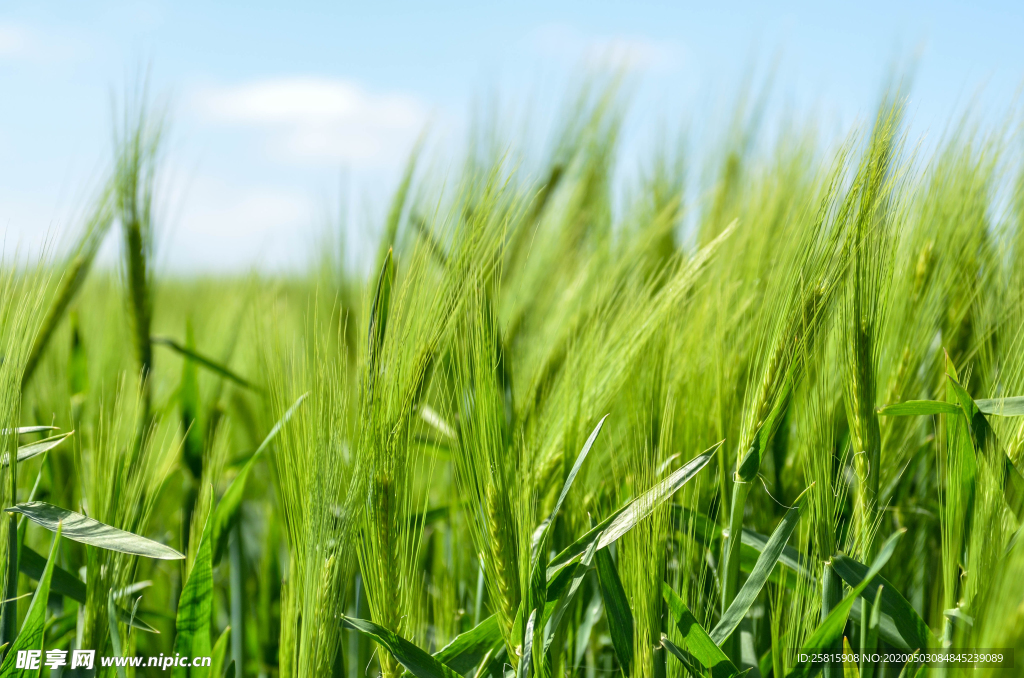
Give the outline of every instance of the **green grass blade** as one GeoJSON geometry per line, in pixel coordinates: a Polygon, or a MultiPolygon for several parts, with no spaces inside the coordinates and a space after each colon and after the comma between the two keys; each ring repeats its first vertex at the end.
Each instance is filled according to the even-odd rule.
{"type": "MultiPolygon", "coordinates": [[[[861,678],[856,662],[851,661],[843,661],[843,678],[861,678]]],[[[853,656],[853,651],[847,638],[843,637],[843,653],[846,655],[853,656]]]]}
{"type": "Polygon", "coordinates": [[[471,629],[457,636],[447,645],[433,655],[435,659],[458,673],[463,674],[477,666],[490,653],[500,648],[503,643],[497,616],[492,614],[471,629]]]}
{"type": "Polygon", "coordinates": [[[601,594],[606,611],[606,616],[614,650],[625,675],[629,676],[633,657],[633,633],[634,619],[621,581],[609,551],[605,548],[597,551],[596,562],[601,594]]]}
{"type": "Polygon", "coordinates": [[[980,412],[984,414],[999,416],[1024,416],[1024,396],[990,399],[980,399],[974,401],[980,412]]]}
{"type": "Polygon", "coordinates": [[[767,542],[750,575],[720,619],[710,635],[715,643],[721,645],[730,637],[745,616],[771,574],[799,520],[802,504],[806,494],[806,490],[796,501],[793,507],[789,509],[767,542]]]}
{"type": "Polygon", "coordinates": [[[211,657],[211,665],[209,668],[209,676],[212,678],[221,678],[224,674],[228,651],[231,632],[231,627],[228,625],[220,635],[213,647],[211,657]]]}
{"type": "MultiPolygon", "coordinates": [[[[900,539],[907,530],[903,529],[896,532],[888,538],[881,548],[865,578],[830,612],[828,616],[815,630],[800,651],[808,654],[827,652],[841,639],[851,609],[855,601],[867,587],[869,583],[880,571],[891,557],[900,539]]],[[[810,678],[818,673],[823,667],[821,663],[799,662],[786,678],[810,678]]]]}
{"type": "MultiPolygon", "coordinates": [[[[807,566],[808,558],[787,543],[779,557],[778,562],[811,582],[815,582],[815,577],[807,566]]],[[[758,552],[763,553],[769,542],[769,537],[744,527],[742,535],[742,544],[753,548],[758,552]]]]}
{"type": "MultiPolygon", "coordinates": [[[[875,574],[872,581],[867,582],[863,599],[869,603],[873,602],[869,594],[881,587],[881,611],[892,619],[897,631],[909,649],[923,649],[935,646],[936,640],[930,629],[913,607],[892,584],[879,574],[875,574]]],[[[843,555],[838,555],[832,558],[832,569],[852,588],[856,588],[862,583],[869,570],[867,566],[853,559],[843,555]]]]}
{"type": "Polygon", "coordinates": [[[709,463],[724,441],[720,441],[673,473],[639,498],[630,503],[622,513],[615,517],[601,535],[598,541],[598,550],[605,548],[616,541],[644,518],[651,514],[655,508],[669,498],[709,463]]]}
{"type": "Polygon", "coordinates": [[[661,643],[673,656],[678,659],[692,676],[699,676],[703,675],[700,662],[695,656],[671,642],[663,633],[661,643]]]}
{"type": "MultiPolygon", "coordinates": [[[[188,575],[179,599],[176,621],[175,651],[183,656],[202,657],[211,656],[211,623],[213,594],[212,535],[212,519],[208,514],[192,568],[188,575]]],[[[209,671],[209,667],[193,668],[175,667],[173,675],[180,678],[205,677],[209,671]]]]}
{"type": "Polygon", "coordinates": [[[53,532],[57,531],[63,523],[63,536],[77,542],[113,551],[157,559],[170,560],[185,559],[184,555],[172,548],[140,536],[105,524],[72,511],[40,501],[22,503],[6,509],[7,512],[21,514],[33,522],[53,532]]]}
{"type": "MultiPolygon", "coordinates": [[[[59,430],[59,427],[53,426],[27,426],[25,427],[19,427],[15,429],[18,435],[23,435],[27,434],[44,432],[48,431],[59,430]]],[[[0,429],[0,435],[9,435],[9,429],[0,429]]]]}
{"type": "MultiPolygon", "coordinates": [[[[861,648],[861,655],[868,654],[875,651],[877,647],[880,629],[882,612],[882,594],[885,588],[880,586],[875,595],[870,614],[868,628],[868,634],[865,642],[861,648]]],[[[876,666],[873,662],[866,661],[861,663],[863,678],[873,678],[876,666]]],[[[866,592],[870,592],[869,588],[866,592]]]]}
{"type": "Polygon", "coordinates": [[[547,537],[561,507],[580,469],[596,440],[605,422],[609,415],[605,415],[597,424],[586,441],[563,485],[563,487],[549,516],[543,523],[541,533],[536,545],[535,550],[538,554],[546,548],[547,537]]]}
{"type": "MultiPolygon", "coordinates": [[[[17,458],[18,463],[22,462],[40,455],[56,447],[73,434],[74,430],[60,435],[50,437],[43,440],[21,446],[18,447],[17,458]]],[[[6,467],[9,462],[8,455],[5,453],[0,456],[0,467],[6,467]]]]}
{"type": "Polygon", "coordinates": [[[393,251],[389,249],[383,259],[370,312],[368,335],[367,366],[367,403],[372,401],[375,390],[374,386],[377,378],[381,354],[388,321],[391,293],[395,275],[393,251]]]}
{"type": "MultiPolygon", "coordinates": [[[[550,618],[544,644],[544,648],[546,653],[565,615],[569,610],[576,594],[590,568],[596,553],[596,541],[590,546],[579,563],[575,566],[572,579],[567,594],[561,597],[560,592],[557,597],[558,602],[550,618]]],[[[548,601],[552,601],[552,596],[548,595],[548,601]]],[[[548,587],[550,592],[552,587],[548,587]]]]}
{"type": "Polygon", "coordinates": [[[585,552],[592,542],[598,541],[597,549],[605,548],[616,541],[694,477],[711,460],[723,442],[719,442],[686,464],[643,495],[619,509],[553,558],[547,570],[547,577],[549,581],[563,568],[585,552]]]}
{"type": "Polygon", "coordinates": [[[530,678],[533,666],[533,643],[537,625],[538,613],[539,609],[532,609],[526,625],[523,636],[522,654],[519,661],[516,674],[517,678],[530,678]]]}
{"type": "MultiPolygon", "coordinates": [[[[704,547],[709,547],[722,538],[722,528],[704,514],[673,503],[672,508],[676,529],[683,535],[695,540],[704,547]]],[[[769,537],[749,528],[743,528],[741,543],[741,570],[749,573],[769,541],[769,537]]],[[[778,562],[814,585],[817,579],[807,565],[809,558],[788,544],[783,550],[778,562]]],[[[783,582],[791,588],[795,582],[791,576],[778,577],[773,573],[772,578],[783,582]]]]}
{"type": "MultiPolygon", "coordinates": [[[[80,603],[86,603],[86,585],[78,577],[59,566],[55,565],[52,572],[50,587],[52,593],[57,593],[65,596],[80,603]]],[[[23,545],[19,550],[20,560],[20,571],[25,575],[37,581],[43,576],[47,565],[47,559],[29,547],[23,545]]]]}
{"type": "Polygon", "coordinates": [[[412,643],[391,631],[367,620],[341,616],[341,622],[344,627],[361,633],[373,639],[391,653],[398,662],[417,678],[460,678],[456,672],[445,664],[412,643]]]}
{"type": "MultiPolygon", "coordinates": [[[[691,655],[704,667],[709,670],[712,678],[729,678],[739,673],[736,667],[700,624],[679,596],[666,582],[662,582],[662,593],[672,619],[679,630],[691,655]]],[[[666,644],[666,648],[676,656],[681,656],[666,644]]]]}
{"type": "MultiPolygon", "coordinates": [[[[598,436],[608,415],[605,415],[598,423],[588,438],[573,465],[550,515],[540,527],[540,533],[534,544],[531,571],[531,584],[533,588],[533,609],[542,609],[549,599],[545,564],[543,560],[546,553],[548,536],[564,500],[568,493],[581,467],[598,436]]],[[[568,594],[559,604],[554,613],[556,617],[544,642],[545,650],[550,642],[566,608],[578,588],[583,572],[574,578],[568,594]]],[[[593,548],[589,548],[587,553],[593,556],[593,548]]]]}
{"type": "Polygon", "coordinates": [[[881,416],[915,416],[926,415],[955,414],[960,411],[956,405],[942,401],[920,400],[911,400],[882,407],[877,413],[881,416]]]}
{"type": "Polygon", "coordinates": [[[555,519],[582,465],[594,444],[603,426],[609,415],[605,415],[597,424],[588,438],[584,445],[568,475],[554,507],[547,521],[548,530],[555,519]]]}
{"type": "MultiPolygon", "coordinates": [[[[883,612],[880,616],[878,631],[880,637],[887,643],[895,648],[905,650],[911,650],[910,644],[903,638],[891,616],[883,612]]],[[[859,625],[862,619],[862,614],[869,614],[869,624],[871,611],[865,603],[865,599],[858,599],[851,608],[850,615],[851,621],[859,625]]]]}
{"type": "MultiPolygon", "coordinates": [[[[31,600],[28,612],[18,635],[8,651],[0,668],[0,678],[24,678],[32,673],[25,670],[16,668],[16,658],[19,651],[42,650],[43,644],[48,600],[53,569],[56,563],[61,534],[61,526],[58,524],[46,566],[31,600]]],[[[38,670],[34,673],[38,677],[38,670]]]]}
{"type": "Polygon", "coordinates": [[[227,379],[244,388],[258,392],[262,391],[262,389],[216,361],[193,350],[168,337],[154,336],[150,338],[152,344],[165,346],[186,358],[216,374],[227,379]]]}

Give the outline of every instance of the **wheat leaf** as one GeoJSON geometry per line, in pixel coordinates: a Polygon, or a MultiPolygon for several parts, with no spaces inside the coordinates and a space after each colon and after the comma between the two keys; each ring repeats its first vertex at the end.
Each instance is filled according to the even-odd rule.
{"type": "Polygon", "coordinates": [[[367,620],[349,617],[342,615],[341,622],[344,627],[361,633],[373,639],[389,651],[396,660],[417,678],[459,678],[458,674],[445,664],[412,643],[391,631],[367,620]]]}
{"type": "Polygon", "coordinates": [[[911,400],[882,407],[877,413],[882,416],[915,416],[926,415],[955,414],[959,412],[959,408],[955,405],[947,402],[927,400],[911,400]]]}
{"type": "MultiPolygon", "coordinates": [[[[894,625],[901,638],[906,644],[907,649],[922,649],[935,646],[936,640],[928,626],[909,603],[888,580],[878,574],[867,585],[862,597],[868,603],[872,602],[871,593],[882,587],[881,600],[881,611],[892,619],[894,625]]],[[[870,568],[848,556],[838,555],[832,558],[832,569],[852,588],[859,587],[870,568]]]]}
{"type": "MultiPolygon", "coordinates": [[[[662,582],[662,593],[672,619],[680,632],[691,655],[704,667],[709,670],[712,678],[729,678],[740,673],[724,652],[711,638],[687,607],[683,601],[666,582],[662,582]]],[[[682,660],[680,654],[666,644],[667,649],[682,660]]]]}
{"type": "Polygon", "coordinates": [[[721,644],[728,639],[745,616],[782,555],[785,546],[799,519],[801,507],[806,494],[806,490],[797,499],[793,507],[789,509],[770,537],[744,585],[740,589],[716,626],[709,635],[716,644],[721,644]]]}
{"type": "Polygon", "coordinates": [[[171,560],[184,559],[184,555],[168,546],[126,531],[116,528],[75,512],[40,501],[23,503],[7,508],[7,512],[21,514],[33,522],[53,532],[57,531],[63,523],[63,536],[77,542],[113,551],[157,559],[171,560]]]}
{"type": "Polygon", "coordinates": [[[673,473],[645,494],[622,507],[573,543],[552,559],[547,571],[547,577],[549,581],[563,568],[586,551],[588,546],[597,539],[597,549],[605,548],[619,539],[643,519],[652,513],[654,509],[670,497],[707,465],[724,441],[720,441],[673,473]]]}
{"type": "MultiPolygon", "coordinates": [[[[812,654],[828,652],[841,637],[854,602],[862,593],[891,557],[900,539],[906,530],[901,529],[889,537],[880,550],[866,576],[840,603],[835,606],[826,618],[815,630],[801,648],[801,653],[812,654]]],[[[794,669],[787,674],[787,678],[810,678],[818,673],[824,665],[820,663],[808,662],[798,662],[794,669]]]]}
{"type": "Polygon", "coordinates": [[[496,615],[491,615],[469,630],[457,636],[447,645],[433,655],[435,659],[458,673],[462,674],[479,665],[482,660],[490,653],[501,647],[502,639],[498,620],[496,615]]]}
{"type": "Polygon", "coordinates": [[[633,657],[633,633],[634,621],[627,597],[614,563],[608,550],[606,548],[597,550],[596,563],[601,594],[606,611],[606,616],[614,650],[625,675],[630,674],[633,657]]]}
{"type": "MultiPolygon", "coordinates": [[[[211,624],[213,589],[212,545],[212,517],[208,513],[193,564],[180,595],[176,619],[175,651],[183,656],[208,657],[211,653],[211,624]]],[[[189,667],[175,667],[172,675],[182,678],[205,677],[209,671],[209,667],[191,668],[191,674],[189,667]]]]}
{"type": "MultiPolygon", "coordinates": [[[[40,455],[56,447],[75,432],[71,431],[66,433],[50,437],[43,440],[21,446],[18,447],[17,458],[17,462],[20,463],[24,461],[40,455]]],[[[0,456],[0,467],[6,467],[9,462],[8,454],[5,453],[0,456]]]]}
{"type": "Polygon", "coordinates": [[[56,563],[62,527],[58,524],[47,562],[31,601],[28,612],[18,635],[0,666],[0,678],[24,677],[26,672],[16,666],[16,658],[19,652],[30,650],[42,650],[43,644],[48,600],[53,569],[56,563]]]}

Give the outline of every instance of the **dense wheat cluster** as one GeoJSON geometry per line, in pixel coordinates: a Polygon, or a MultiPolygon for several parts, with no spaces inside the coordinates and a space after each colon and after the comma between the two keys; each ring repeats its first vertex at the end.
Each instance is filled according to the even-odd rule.
{"type": "MultiPolygon", "coordinates": [[[[0,280],[0,427],[3,431],[1,559],[3,676],[17,675],[16,650],[86,648],[107,656],[212,655],[210,668],[174,668],[174,675],[387,678],[679,677],[956,675],[963,669],[906,662],[806,662],[798,652],[1008,648],[1024,663],[1024,312],[1024,171],[1014,134],[960,124],[926,151],[906,135],[903,95],[887,93],[872,121],[834,144],[792,129],[769,137],[742,108],[722,144],[699,166],[670,143],[621,181],[616,162],[625,101],[614,86],[591,86],[568,108],[544,158],[488,132],[475,132],[462,164],[439,174],[414,151],[368,262],[353,268],[335,237],[304,275],[182,279],[156,272],[162,119],[143,106],[128,107],[117,127],[111,172],[57,257],[38,264],[6,264],[0,280]],[[120,238],[123,263],[117,271],[91,267],[104,238],[120,238]]],[[[155,668],[99,668],[95,675],[165,675],[155,668]]],[[[41,675],[93,675],[64,667],[41,675]]]]}

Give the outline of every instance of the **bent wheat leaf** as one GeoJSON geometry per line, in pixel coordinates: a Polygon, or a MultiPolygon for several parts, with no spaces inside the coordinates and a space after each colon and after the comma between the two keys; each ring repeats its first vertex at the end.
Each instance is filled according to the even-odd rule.
{"type": "MultiPolygon", "coordinates": [[[[704,514],[673,503],[672,508],[675,526],[682,534],[695,540],[704,547],[709,547],[721,538],[723,530],[704,514]]],[[[750,572],[760,554],[768,543],[769,537],[748,528],[743,528],[741,542],[741,571],[750,572]]],[[[788,544],[783,550],[778,562],[814,586],[817,581],[807,564],[808,560],[806,556],[788,544]]],[[[777,579],[791,589],[796,583],[795,577],[773,572],[772,580],[777,579]]]]}
{"type": "MultiPolygon", "coordinates": [[[[74,434],[74,430],[66,433],[50,437],[40,441],[18,447],[17,458],[17,462],[20,463],[26,460],[40,455],[56,447],[67,438],[74,434]]],[[[6,467],[9,462],[8,454],[5,453],[0,456],[0,467],[6,467]]]]}
{"type": "Polygon", "coordinates": [[[19,652],[30,650],[42,650],[43,646],[47,607],[51,578],[56,561],[61,534],[61,526],[58,524],[47,563],[31,601],[29,609],[19,633],[0,667],[0,678],[11,678],[24,676],[26,672],[20,668],[16,668],[16,658],[19,652]]]}
{"type": "Polygon", "coordinates": [[[550,582],[555,574],[586,551],[589,545],[596,540],[598,550],[605,548],[619,539],[689,481],[709,463],[724,441],[720,441],[679,469],[646,493],[621,508],[577,540],[552,559],[547,571],[547,578],[550,582]]]}
{"type": "Polygon", "coordinates": [[[598,550],[605,548],[616,541],[644,518],[651,514],[654,509],[670,497],[697,474],[713,457],[724,441],[720,441],[686,464],[639,498],[630,503],[620,515],[616,516],[602,533],[598,541],[598,550]]]}
{"type": "MultiPolygon", "coordinates": [[[[678,595],[666,582],[662,582],[662,593],[672,618],[683,637],[689,653],[703,666],[710,671],[711,678],[729,678],[740,673],[725,653],[711,638],[678,595]]],[[[665,637],[663,643],[667,649],[682,660],[681,656],[665,637]]]]}
{"type": "Polygon", "coordinates": [[[500,629],[496,615],[492,614],[471,629],[459,635],[448,644],[433,655],[435,659],[458,673],[462,674],[479,665],[482,660],[490,653],[500,648],[502,644],[500,629]]]}
{"type": "Polygon", "coordinates": [[[7,512],[21,514],[33,522],[55,533],[63,523],[63,536],[77,542],[113,551],[157,559],[170,560],[185,559],[184,555],[170,547],[138,535],[116,528],[75,512],[40,501],[33,501],[6,508],[7,512]]]}
{"type": "Polygon", "coordinates": [[[341,615],[341,622],[344,627],[361,633],[373,639],[390,652],[395,659],[411,673],[418,678],[460,678],[458,674],[445,664],[412,643],[391,631],[367,620],[349,617],[341,615]]]}
{"type": "MultiPolygon", "coordinates": [[[[904,528],[896,532],[886,540],[865,577],[829,614],[819,625],[801,648],[801,653],[812,654],[827,652],[841,638],[854,602],[863,592],[891,557],[900,539],[907,530],[904,528]]],[[[787,674],[787,678],[810,678],[818,673],[824,664],[809,662],[798,662],[794,669],[787,674]]]]}
{"type": "MultiPolygon", "coordinates": [[[[783,549],[778,562],[809,581],[813,583],[816,579],[806,565],[807,559],[801,552],[787,544],[783,549]]],[[[742,534],[742,545],[750,546],[757,551],[763,553],[769,541],[769,537],[744,527],[742,534]]]]}
{"type": "Polygon", "coordinates": [[[793,507],[789,509],[767,542],[748,578],[722,616],[719,622],[711,632],[710,637],[717,644],[721,644],[729,638],[745,616],[782,555],[785,546],[799,519],[804,499],[807,495],[805,490],[796,500],[793,507]]]}

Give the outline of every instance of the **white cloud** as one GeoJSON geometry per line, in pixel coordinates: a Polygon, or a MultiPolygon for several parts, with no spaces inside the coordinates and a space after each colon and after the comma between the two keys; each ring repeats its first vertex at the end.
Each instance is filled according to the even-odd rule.
{"type": "Polygon", "coordinates": [[[194,181],[183,194],[180,214],[167,224],[161,243],[164,249],[162,261],[175,270],[243,270],[253,265],[269,270],[294,267],[306,261],[315,235],[313,203],[304,192],[268,185],[245,185],[206,176],[194,181]]]}
{"type": "Polygon", "coordinates": [[[414,97],[402,94],[370,92],[352,81],[315,77],[292,77],[265,80],[201,92],[198,98],[198,110],[210,122],[261,127],[270,131],[269,144],[274,152],[290,160],[348,162],[367,168],[391,166],[408,152],[411,145],[426,123],[428,117],[426,107],[414,97]]]}
{"type": "Polygon", "coordinates": [[[620,35],[616,36],[598,36],[586,35],[568,26],[551,24],[540,27],[531,34],[532,47],[543,56],[569,61],[581,61],[590,68],[624,68],[635,71],[647,71],[654,70],[664,71],[677,69],[682,63],[682,47],[676,43],[639,36],[620,35]]]}
{"type": "Polygon", "coordinates": [[[12,24],[4,23],[0,23],[0,56],[7,57],[17,57],[24,56],[31,51],[33,41],[31,33],[24,27],[12,24]]]}

